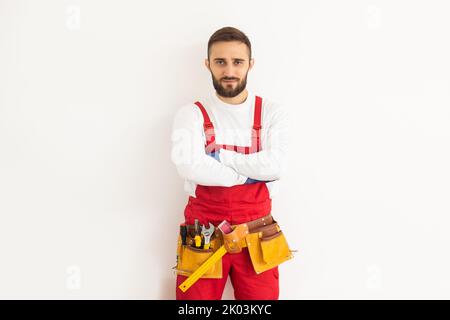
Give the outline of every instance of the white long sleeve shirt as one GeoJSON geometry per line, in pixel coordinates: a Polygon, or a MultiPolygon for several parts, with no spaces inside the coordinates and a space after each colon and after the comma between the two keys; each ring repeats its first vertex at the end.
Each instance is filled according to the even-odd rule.
{"type": "MultiPolygon", "coordinates": [[[[271,198],[276,194],[280,177],[285,168],[285,160],[288,144],[288,128],[286,111],[281,105],[262,96],[261,137],[261,151],[249,154],[243,154],[230,150],[220,149],[220,162],[205,153],[205,147],[206,139],[203,126],[204,119],[199,107],[192,102],[180,108],[177,112],[174,119],[171,139],[172,143],[171,159],[175,165],[180,176],[185,179],[184,189],[191,196],[195,197],[195,192],[197,185],[230,187],[236,185],[244,184],[248,177],[257,180],[271,181],[266,183],[271,198]]],[[[216,143],[241,146],[251,146],[251,140],[255,103],[255,95],[249,90],[247,100],[240,104],[228,104],[219,99],[214,90],[209,95],[200,101],[205,108],[213,124],[216,143]]]]}

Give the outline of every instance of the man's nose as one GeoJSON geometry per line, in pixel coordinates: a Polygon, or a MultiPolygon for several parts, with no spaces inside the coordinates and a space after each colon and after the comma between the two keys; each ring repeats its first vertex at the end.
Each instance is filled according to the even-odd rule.
{"type": "Polygon", "coordinates": [[[227,66],[224,71],[224,77],[230,78],[234,78],[234,70],[233,66],[227,66]]]}

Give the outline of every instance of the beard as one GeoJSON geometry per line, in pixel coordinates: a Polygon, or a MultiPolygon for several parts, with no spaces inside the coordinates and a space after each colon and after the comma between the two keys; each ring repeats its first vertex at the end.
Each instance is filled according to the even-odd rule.
{"type": "Polygon", "coordinates": [[[230,98],[234,97],[238,95],[246,88],[248,71],[242,81],[238,82],[235,88],[232,87],[227,84],[225,84],[225,88],[222,84],[222,80],[239,80],[235,78],[222,78],[220,81],[214,77],[215,76],[211,73],[212,78],[213,82],[213,85],[218,95],[225,97],[230,98]]]}

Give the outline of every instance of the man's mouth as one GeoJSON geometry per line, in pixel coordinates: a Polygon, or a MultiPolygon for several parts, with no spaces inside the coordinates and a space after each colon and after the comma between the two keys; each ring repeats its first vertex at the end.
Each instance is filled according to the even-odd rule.
{"type": "Polygon", "coordinates": [[[223,82],[228,83],[232,83],[237,81],[235,80],[223,80],[223,82]]]}

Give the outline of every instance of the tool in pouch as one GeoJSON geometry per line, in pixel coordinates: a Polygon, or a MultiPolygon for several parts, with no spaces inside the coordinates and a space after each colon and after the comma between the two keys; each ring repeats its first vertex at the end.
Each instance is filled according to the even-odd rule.
{"type": "Polygon", "coordinates": [[[210,247],[211,237],[214,231],[214,225],[211,223],[209,223],[209,228],[207,229],[203,224],[202,227],[201,233],[203,236],[204,242],[203,249],[209,249],[210,247]]]}
{"type": "Polygon", "coordinates": [[[245,240],[245,236],[249,233],[247,224],[238,225],[233,229],[227,221],[223,221],[217,228],[221,231],[224,238],[224,244],[216,250],[212,256],[208,258],[205,262],[188,277],[179,287],[181,291],[186,292],[205,272],[228,252],[231,253],[238,253],[242,251],[242,241],[245,240]]]}
{"type": "Polygon", "coordinates": [[[182,241],[182,245],[187,245],[187,228],[186,223],[185,225],[184,223],[180,225],[180,233],[182,241]]]}
{"type": "Polygon", "coordinates": [[[200,235],[200,231],[198,219],[195,219],[195,235],[194,239],[195,247],[200,248],[202,240],[200,235]]]}

